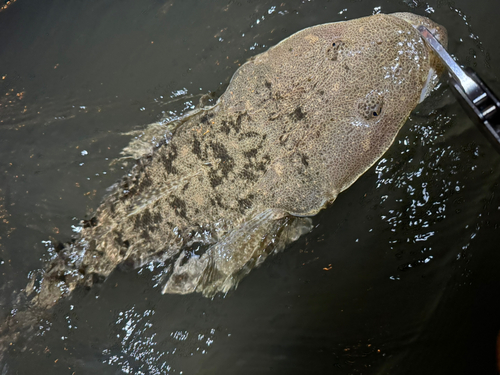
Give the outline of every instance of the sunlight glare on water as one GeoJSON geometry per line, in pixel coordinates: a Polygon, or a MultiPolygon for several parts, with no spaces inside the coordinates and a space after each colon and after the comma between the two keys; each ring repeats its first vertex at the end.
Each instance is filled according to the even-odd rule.
{"type": "MultiPolygon", "coordinates": [[[[136,271],[115,271],[105,283],[90,291],[80,291],[56,307],[31,336],[9,352],[2,373],[98,374],[229,374],[302,373],[368,374],[479,373],[482,365],[491,370],[494,339],[500,328],[495,303],[498,292],[498,225],[500,218],[498,155],[465,116],[444,82],[416,109],[388,152],[329,208],[314,218],[314,230],[251,272],[235,290],[208,300],[196,294],[183,296],[161,295],[169,264],[151,263],[136,271]]],[[[499,28],[490,19],[500,7],[488,1],[397,1],[215,1],[210,3],[174,0],[137,2],[71,3],[54,0],[42,6],[32,0],[19,0],[0,7],[0,25],[3,41],[0,74],[0,305],[3,318],[25,302],[18,292],[32,279],[31,290],[37,295],[44,262],[57,256],[56,243],[69,240],[80,231],[79,220],[91,218],[107,190],[134,162],[121,158],[134,153],[123,150],[131,140],[146,141],[149,149],[172,137],[167,125],[203,103],[211,106],[224,91],[233,73],[247,60],[299,30],[320,23],[345,20],[373,14],[409,11],[428,16],[448,28],[451,54],[461,63],[473,67],[497,89],[500,54],[496,37],[499,28]],[[154,122],[165,132],[153,139],[144,127],[154,122]]]]}
{"type": "Polygon", "coordinates": [[[183,330],[172,331],[168,337],[163,336],[161,350],[158,350],[157,334],[152,321],[150,317],[155,314],[155,310],[146,310],[141,313],[137,312],[135,306],[126,311],[119,312],[115,324],[120,333],[116,335],[120,340],[120,347],[106,349],[102,351],[104,358],[103,363],[119,367],[123,373],[145,375],[145,374],[184,373],[180,368],[173,368],[170,364],[172,357],[192,357],[195,361],[197,356],[207,354],[214,342],[216,332],[214,328],[198,332],[183,330]]]}

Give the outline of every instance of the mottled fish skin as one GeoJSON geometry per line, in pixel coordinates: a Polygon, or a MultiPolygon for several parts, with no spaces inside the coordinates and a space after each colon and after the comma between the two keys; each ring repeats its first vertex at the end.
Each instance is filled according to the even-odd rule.
{"type": "Polygon", "coordinates": [[[59,257],[48,265],[40,290],[31,301],[31,321],[28,312],[12,316],[8,325],[33,322],[39,311],[49,308],[79,285],[89,286],[105,279],[118,265],[135,268],[153,260],[163,261],[179,256],[172,263],[172,272],[163,291],[169,293],[186,293],[197,291],[209,296],[229,290],[254,266],[310,229],[310,216],[315,214],[331,202],[373,164],[387,149],[413,109],[435,84],[441,68],[420,37],[414,26],[423,24],[435,32],[443,44],[447,43],[446,30],[426,18],[404,13],[390,15],[381,14],[349,21],[319,25],[302,30],[244,64],[235,73],[227,89],[215,106],[197,111],[185,117],[173,131],[172,138],[138,161],[132,171],[113,187],[92,220],[85,222],[79,240],[59,251],[59,257]],[[203,255],[194,250],[203,249],[203,255]]]}

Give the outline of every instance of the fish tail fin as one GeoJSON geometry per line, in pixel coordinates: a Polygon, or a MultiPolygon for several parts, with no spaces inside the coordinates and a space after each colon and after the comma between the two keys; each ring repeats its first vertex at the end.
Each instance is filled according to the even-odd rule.
{"type": "Polygon", "coordinates": [[[38,270],[30,273],[29,282],[25,288],[16,293],[14,307],[4,322],[0,326],[0,374],[3,374],[2,364],[5,353],[11,348],[21,351],[27,349],[17,342],[21,338],[28,340],[40,326],[40,322],[49,316],[51,308],[57,304],[60,300],[70,294],[77,285],[85,282],[84,277],[78,272],[77,265],[66,257],[69,253],[74,254],[77,250],[75,244],[61,244],[54,242],[50,246],[49,253],[51,250],[55,254],[44,270],[38,270]]]}
{"type": "Polygon", "coordinates": [[[4,322],[0,326],[0,374],[7,374],[8,366],[4,361],[5,355],[11,348],[20,351],[24,351],[26,348],[26,343],[22,345],[19,345],[18,340],[22,337],[28,340],[32,337],[40,323],[46,316],[47,310],[38,305],[35,299],[35,301],[30,302],[28,306],[21,310],[13,309],[4,322]]]}

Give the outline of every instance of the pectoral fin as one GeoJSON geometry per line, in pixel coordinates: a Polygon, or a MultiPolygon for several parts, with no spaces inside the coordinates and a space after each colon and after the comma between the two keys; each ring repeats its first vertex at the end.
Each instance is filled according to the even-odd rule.
{"type": "Polygon", "coordinates": [[[185,262],[187,255],[184,251],[177,260],[172,273],[164,288],[163,293],[187,294],[196,291],[206,296],[212,296],[219,292],[227,292],[239,282],[253,268],[261,264],[271,253],[283,250],[285,246],[310,230],[312,226],[310,218],[302,218],[290,216],[284,216],[275,210],[270,209],[255,215],[236,229],[230,232],[217,243],[213,245],[200,257],[192,257],[185,262]]]}

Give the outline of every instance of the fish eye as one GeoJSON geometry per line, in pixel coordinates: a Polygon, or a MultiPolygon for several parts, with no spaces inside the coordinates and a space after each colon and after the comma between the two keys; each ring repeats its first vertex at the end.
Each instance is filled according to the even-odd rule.
{"type": "Polygon", "coordinates": [[[357,109],[359,114],[365,119],[369,121],[381,116],[384,103],[384,98],[382,94],[376,91],[369,92],[364,98],[361,98],[357,105],[357,109]]]}
{"type": "Polygon", "coordinates": [[[345,44],[342,40],[336,39],[335,41],[331,42],[330,47],[327,48],[326,53],[328,59],[332,61],[337,61],[341,53],[345,48],[345,44]]]}

